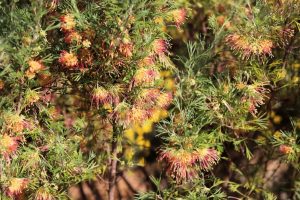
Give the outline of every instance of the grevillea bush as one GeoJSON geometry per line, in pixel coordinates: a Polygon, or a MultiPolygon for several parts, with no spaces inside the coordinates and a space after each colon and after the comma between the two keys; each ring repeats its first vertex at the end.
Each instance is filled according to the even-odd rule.
{"type": "Polygon", "coordinates": [[[31,199],[42,200],[69,199],[68,188],[81,182],[98,178],[106,184],[104,199],[118,199],[117,183],[118,173],[131,167],[147,165],[145,157],[152,153],[160,165],[160,177],[147,177],[155,187],[147,192],[136,194],[137,199],[271,199],[281,198],[281,190],[268,187],[268,161],[273,160],[287,163],[292,176],[285,179],[291,183],[279,184],[291,199],[299,199],[299,156],[300,152],[297,113],[290,116],[286,125],[280,123],[284,120],[278,113],[283,97],[290,92],[297,96],[299,60],[299,17],[300,3],[296,0],[275,1],[221,0],[204,1],[198,0],[89,0],[1,0],[0,5],[0,193],[0,199],[31,199]],[[160,183],[163,177],[167,183],[160,183]]]}

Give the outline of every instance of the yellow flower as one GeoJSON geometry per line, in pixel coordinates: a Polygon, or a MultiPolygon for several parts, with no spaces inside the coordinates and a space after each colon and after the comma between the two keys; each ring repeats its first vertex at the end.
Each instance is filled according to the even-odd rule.
{"type": "Polygon", "coordinates": [[[138,162],[137,161],[137,165],[141,166],[145,166],[145,162],[144,158],[140,158],[138,162]]]}
{"type": "Polygon", "coordinates": [[[282,117],[279,115],[275,115],[273,119],[274,124],[280,124],[282,120],[282,117]]]}
{"type": "Polygon", "coordinates": [[[143,123],[142,128],[143,132],[146,133],[150,133],[152,131],[153,127],[153,122],[149,120],[147,120],[147,121],[143,123]]]}
{"type": "Polygon", "coordinates": [[[84,40],[82,43],[83,47],[85,48],[89,48],[91,46],[91,42],[88,40],[84,40]]]}
{"type": "Polygon", "coordinates": [[[276,139],[280,139],[282,135],[280,131],[275,131],[273,135],[274,138],[276,139]]]}
{"type": "Polygon", "coordinates": [[[164,87],[168,90],[173,90],[175,87],[175,83],[174,79],[169,78],[165,80],[164,87]]]}
{"type": "Polygon", "coordinates": [[[266,138],[265,137],[260,135],[260,136],[257,137],[256,141],[261,144],[266,144],[266,138]]]}
{"type": "Polygon", "coordinates": [[[150,148],[151,144],[152,143],[148,140],[145,140],[144,145],[144,147],[149,148],[150,148]]]}
{"type": "Polygon", "coordinates": [[[168,111],[164,109],[165,110],[161,110],[160,114],[160,118],[163,119],[167,118],[168,116],[168,111]]]}
{"type": "Polygon", "coordinates": [[[124,156],[127,160],[132,160],[133,156],[134,156],[134,152],[132,148],[130,147],[129,147],[125,149],[124,156]]]}
{"type": "Polygon", "coordinates": [[[155,123],[160,121],[160,110],[156,109],[153,111],[153,113],[150,119],[151,121],[155,122],[155,123]]]}
{"type": "Polygon", "coordinates": [[[133,129],[139,136],[143,135],[144,132],[141,126],[137,124],[134,124],[133,129]]]}
{"type": "Polygon", "coordinates": [[[131,141],[134,141],[135,137],[135,135],[133,129],[129,128],[131,129],[128,129],[124,131],[124,135],[131,141]]]}
{"type": "Polygon", "coordinates": [[[107,110],[108,113],[111,113],[113,110],[111,104],[107,103],[104,103],[103,108],[107,110]]]}
{"type": "Polygon", "coordinates": [[[144,146],[145,142],[145,140],[143,136],[144,135],[139,135],[136,140],[136,144],[139,146],[144,146]]]}

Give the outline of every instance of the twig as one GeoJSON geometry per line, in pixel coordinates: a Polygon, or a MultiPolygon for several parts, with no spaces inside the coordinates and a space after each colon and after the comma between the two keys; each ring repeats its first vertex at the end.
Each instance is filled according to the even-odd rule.
{"type": "Polygon", "coordinates": [[[117,124],[113,123],[113,132],[111,153],[112,157],[110,167],[109,185],[109,200],[114,200],[115,193],[116,189],[116,179],[118,159],[117,156],[118,151],[117,146],[117,139],[118,133],[116,129],[116,125],[117,124]]]}

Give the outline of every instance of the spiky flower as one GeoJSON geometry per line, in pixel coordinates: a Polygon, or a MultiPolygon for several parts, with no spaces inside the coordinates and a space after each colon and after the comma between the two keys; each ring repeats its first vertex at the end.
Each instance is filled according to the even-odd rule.
{"type": "Polygon", "coordinates": [[[36,102],[40,99],[40,97],[39,93],[34,90],[29,89],[29,90],[26,91],[25,96],[25,101],[29,104],[31,105],[32,104],[36,102]]]}
{"type": "Polygon", "coordinates": [[[30,71],[36,72],[41,70],[44,69],[44,65],[40,62],[42,61],[38,61],[30,60],[28,63],[30,71]]]}
{"type": "Polygon", "coordinates": [[[177,27],[178,28],[185,22],[187,17],[187,13],[186,9],[182,8],[180,9],[176,9],[178,10],[173,11],[173,16],[175,23],[177,27]]]}
{"type": "Polygon", "coordinates": [[[91,46],[91,42],[88,40],[86,39],[82,41],[82,46],[85,48],[89,48],[91,46]]]}
{"type": "Polygon", "coordinates": [[[73,30],[75,27],[76,23],[74,19],[74,16],[71,14],[67,14],[65,15],[60,17],[61,25],[61,29],[65,32],[73,30]]]}
{"type": "Polygon", "coordinates": [[[272,49],[274,46],[272,41],[268,39],[255,39],[235,33],[229,35],[225,38],[226,42],[231,48],[232,49],[240,53],[241,54],[243,59],[248,59],[252,56],[272,56],[272,49]]]}
{"type": "Polygon", "coordinates": [[[166,160],[167,164],[168,164],[167,173],[177,180],[177,182],[183,182],[192,180],[198,177],[198,170],[206,170],[211,169],[212,165],[216,164],[219,159],[219,156],[217,151],[213,149],[207,148],[203,149],[198,149],[190,151],[183,149],[166,149],[161,151],[159,161],[166,160]]]}
{"type": "Polygon", "coordinates": [[[101,104],[112,102],[111,101],[111,95],[105,88],[101,87],[98,87],[94,88],[94,89],[92,93],[92,105],[94,101],[96,105],[98,108],[100,103],[101,104]]]}
{"type": "Polygon", "coordinates": [[[35,200],[54,200],[54,197],[50,194],[49,190],[48,192],[45,188],[39,188],[36,193],[35,198],[35,200]]]}
{"type": "Polygon", "coordinates": [[[0,152],[4,157],[8,157],[14,153],[15,153],[19,145],[17,137],[12,137],[6,134],[0,137],[0,152]]]}
{"type": "Polygon", "coordinates": [[[8,196],[12,197],[12,198],[17,196],[23,193],[23,192],[28,186],[29,180],[25,178],[12,178],[10,181],[9,185],[6,189],[6,192],[8,196]]]}
{"type": "Polygon", "coordinates": [[[23,131],[24,129],[24,117],[17,114],[8,112],[9,113],[4,114],[4,119],[6,126],[7,129],[12,131],[13,132],[18,133],[23,131]]]}
{"type": "Polygon", "coordinates": [[[132,43],[130,42],[125,42],[127,43],[122,43],[119,45],[119,49],[120,53],[126,57],[132,57],[133,53],[133,49],[134,47],[132,43]]]}
{"type": "Polygon", "coordinates": [[[162,108],[166,108],[172,103],[173,97],[172,93],[170,92],[166,93],[161,93],[157,99],[157,102],[156,103],[158,107],[162,108]]]}
{"type": "Polygon", "coordinates": [[[119,124],[125,127],[126,127],[130,124],[129,109],[129,105],[125,102],[120,102],[122,103],[118,103],[115,107],[113,113],[114,118],[118,121],[119,124]]]}
{"type": "Polygon", "coordinates": [[[149,114],[146,109],[145,111],[143,108],[137,107],[136,106],[132,108],[129,115],[130,120],[131,124],[137,123],[141,123],[146,120],[148,119],[149,114]]]}
{"type": "Polygon", "coordinates": [[[82,39],[82,36],[77,32],[75,31],[71,31],[67,33],[64,39],[64,41],[68,44],[72,44],[70,43],[75,42],[79,43],[82,39]]]}
{"type": "Polygon", "coordinates": [[[280,145],[279,147],[279,151],[284,154],[289,154],[293,152],[293,148],[287,145],[280,145]]]}
{"type": "Polygon", "coordinates": [[[26,76],[29,78],[33,78],[35,75],[37,73],[44,69],[45,69],[45,67],[42,63],[41,61],[30,60],[28,63],[29,67],[29,68],[26,72],[26,76]]]}
{"type": "Polygon", "coordinates": [[[249,107],[249,112],[253,115],[257,114],[257,107],[258,107],[264,104],[265,100],[269,98],[268,97],[267,95],[270,91],[267,87],[269,84],[269,82],[263,82],[261,83],[255,83],[247,86],[247,91],[248,93],[246,98],[246,96],[242,98],[242,102],[248,101],[249,107]]]}
{"type": "Polygon", "coordinates": [[[155,64],[155,60],[153,56],[146,56],[146,57],[142,59],[138,62],[138,66],[141,67],[153,66],[155,64]]]}
{"type": "Polygon", "coordinates": [[[73,67],[77,65],[78,64],[78,60],[77,56],[70,52],[70,53],[66,51],[62,51],[60,54],[59,62],[64,65],[68,67],[73,67]]]}
{"type": "Polygon", "coordinates": [[[152,47],[155,54],[160,55],[165,55],[163,54],[167,53],[169,45],[166,40],[162,39],[157,39],[153,41],[152,47]]]}
{"type": "Polygon", "coordinates": [[[157,100],[157,99],[160,95],[160,90],[155,88],[150,88],[152,89],[142,89],[139,93],[139,95],[137,99],[137,104],[142,105],[154,105],[157,100]]]}
{"type": "Polygon", "coordinates": [[[160,74],[158,70],[154,69],[141,68],[137,70],[133,78],[134,84],[135,85],[150,85],[154,83],[154,81],[159,79],[160,78],[160,74]]]}

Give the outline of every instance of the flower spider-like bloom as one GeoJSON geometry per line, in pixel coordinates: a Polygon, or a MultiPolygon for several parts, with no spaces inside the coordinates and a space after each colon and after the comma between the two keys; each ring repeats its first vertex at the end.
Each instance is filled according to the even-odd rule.
{"type": "Polygon", "coordinates": [[[76,23],[74,19],[74,16],[71,14],[67,14],[65,15],[60,17],[61,25],[61,29],[65,32],[67,32],[73,30],[75,27],[76,23]]]}
{"type": "Polygon", "coordinates": [[[160,94],[160,90],[155,88],[151,88],[153,89],[145,89],[141,90],[141,93],[140,91],[137,101],[138,99],[137,103],[142,105],[146,104],[147,105],[154,105],[157,100],[157,98],[158,98],[160,94]]]}
{"type": "Polygon", "coordinates": [[[13,113],[7,113],[4,117],[5,122],[7,129],[8,129],[16,133],[21,132],[23,131],[25,127],[24,126],[25,124],[24,117],[13,113]]]}
{"type": "Polygon", "coordinates": [[[160,56],[161,55],[165,55],[163,54],[167,53],[169,45],[166,40],[162,39],[158,39],[154,40],[154,41],[152,45],[154,53],[160,56]]]}
{"type": "Polygon", "coordinates": [[[280,145],[279,147],[279,151],[284,154],[289,154],[293,152],[293,148],[287,145],[280,145]]]}
{"type": "Polygon", "coordinates": [[[272,56],[272,49],[274,46],[272,41],[267,39],[258,39],[254,41],[249,41],[249,39],[245,36],[240,35],[236,33],[234,33],[227,36],[226,39],[227,44],[231,47],[231,49],[238,51],[242,56],[244,59],[248,59],[252,56],[272,56]]]}
{"type": "Polygon", "coordinates": [[[29,68],[26,72],[26,76],[30,78],[33,78],[37,72],[38,72],[44,69],[46,67],[40,62],[42,61],[37,61],[31,60],[28,62],[29,68]]]}
{"type": "Polygon", "coordinates": [[[92,95],[92,103],[95,102],[97,107],[99,107],[99,103],[100,104],[110,103],[111,101],[111,95],[105,88],[101,87],[97,87],[93,90],[92,95]]]}
{"type": "Polygon", "coordinates": [[[28,186],[29,180],[25,178],[12,178],[9,185],[6,189],[6,191],[7,195],[11,197],[15,197],[23,193],[23,192],[28,186]]]}
{"type": "Polygon", "coordinates": [[[72,32],[68,32],[65,37],[64,39],[67,44],[72,44],[70,43],[75,42],[79,43],[82,39],[82,37],[78,32],[74,31],[70,31],[72,32]]]}
{"type": "Polygon", "coordinates": [[[54,198],[46,189],[42,188],[41,188],[36,192],[35,199],[36,200],[54,200],[54,198]]]}
{"type": "Polygon", "coordinates": [[[133,107],[131,111],[130,112],[129,116],[131,124],[137,123],[136,124],[143,122],[149,118],[149,113],[145,110],[141,108],[137,107],[133,107]]]}
{"type": "Polygon", "coordinates": [[[78,60],[77,56],[72,53],[70,53],[66,51],[62,51],[60,55],[59,62],[64,65],[68,67],[73,67],[77,65],[78,64],[78,60]]]}
{"type": "Polygon", "coordinates": [[[172,103],[173,97],[172,93],[170,92],[166,93],[161,93],[159,97],[158,96],[157,101],[156,103],[158,107],[162,108],[166,108],[172,103]]]}
{"type": "Polygon", "coordinates": [[[12,154],[15,153],[19,145],[17,137],[12,137],[6,134],[1,137],[0,138],[0,152],[4,157],[8,157],[12,154]]]}
{"type": "Polygon", "coordinates": [[[141,68],[137,70],[133,78],[134,84],[135,85],[142,85],[146,84],[147,85],[151,85],[154,81],[159,79],[160,78],[160,74],[158,70],[155,69],[141,68]]]}
{"type": "Polygon", "coordinates": [[[180,9],[176,9],[178,10],[173,11],[173,16],[175,23],[178,29],[186,20],[187,14],[186,9],[182,8],[180,9]]]}
{"type": "Polygon", "coordinates": [[[121,43],[119,47],[119,49],[120,53],[126,57],[132,57],[133,53],[133,49],[134,47],[132,43],[128,42],[126,43],[121,43]]]}
{"type": "Polygon", "coordinates": [[[153,56],[146,56],[146,57],[142,59],[138,62],[138,66],[140,67],[153,66],[155,64],[155,60],[153,56]]]}
{"type": "Polygon", "coordinates": [[[198,149],[193,151],[189,151],[182,149],[166,149],[161,152],[159,161],[166,160],[167,164],[168,164],[167,173],[173,177],[178,182],[190,181],[191,180],[198,177],[198,170],[205,170],[211,169],[212,165],[216,164],[219,159],[219,156],[217,151],[213,149],[207,148],[202,149],[198,149]]]}

